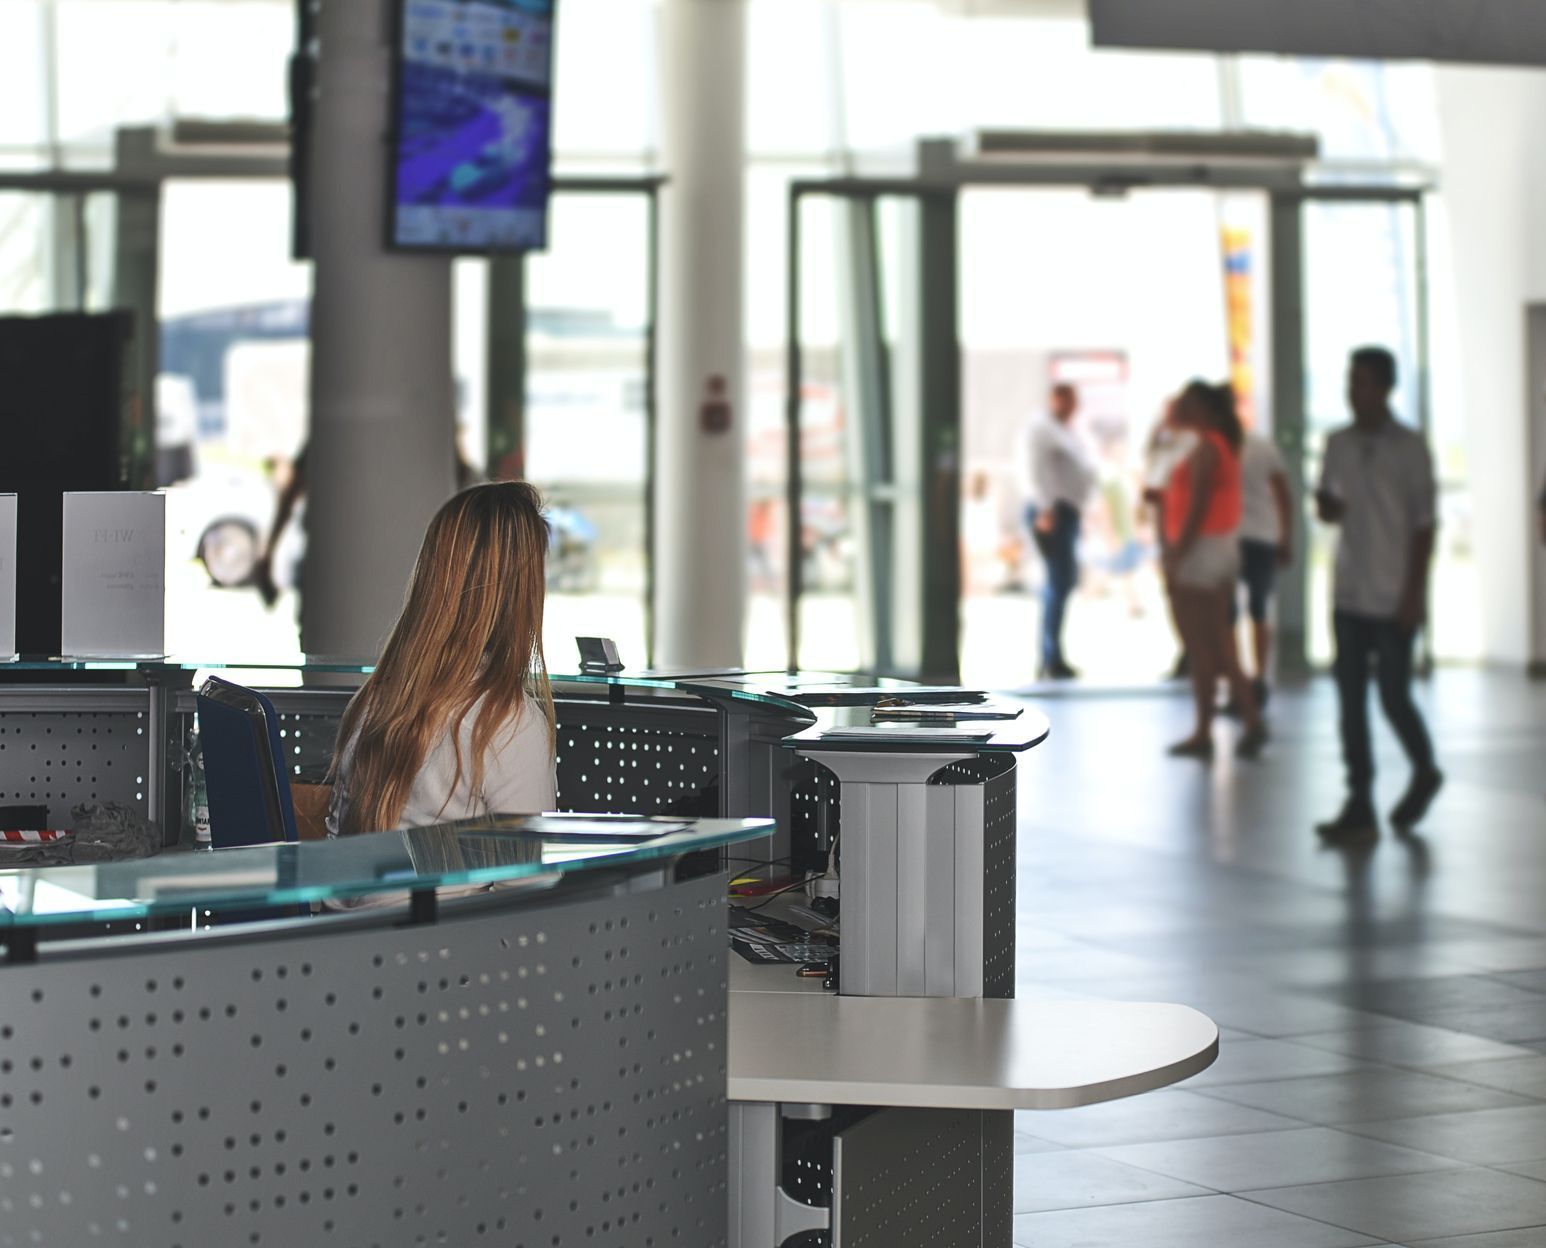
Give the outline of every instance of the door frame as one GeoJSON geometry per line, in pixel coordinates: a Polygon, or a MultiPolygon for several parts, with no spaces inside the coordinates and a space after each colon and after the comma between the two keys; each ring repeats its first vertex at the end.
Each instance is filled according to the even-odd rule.
{"type": "MultiPolygon", "coordinates": [[[[787,222],[786,447],[787,576],[785,608],[788,670],[799,671],[800,601],[803,594],[800,518],[804,492],[800,440],[803,401],[801,289],[802,252],[801,205],[812,196],[834,197],[868,209],[885,196],[947,205],[951,235],[936,234],[915,258],[921,270],[915,286],[933,297],[916,313],[929,329],[920,339],[926,425],[953,464],[957,488],[948,503],[939,489],[925,492],[925,597],[919,608],[924,636],[918,665],[876,664],[878,672],[943,681],[959,678],[960,594],[958,519],[962,370],[956,287],[960,243],[954,232],[960,194],[967,189],[1084,189],[1103,197],[1153,189],[1259,192],[1268,198],[1274,437],[1284,451],[1296,497],[1305,499],[1305,378],[1303,207],[1308,203],[1385,203],[1414,205],[1419,424],[1425,435],[1431,431],[1431,339],[1426,197],[1436,188],[1431,184],[1315,184],[1306,179],[1319,145],[1309,136],[1198,135],[1185,137],[1143,135],[995,135],[964,144],[946,138],[920,141],[914,171],[904,176],[853,176],[798,180],[790,183],[787,222]],[[955,378],[953,396],[942,393],[947,378],[955,378]],[[1196,154],[1190,159],[1177,154],[1177,142],[1196,154]],[[951,290],[937,288],[948,273],[951,290]]],[[[1290,673],[1308,671],[1306,608],[1309,566],[1302,561],[1297,575],[1285,580],[1279,602],[1279,665],[1290,673]]],[[[891,653],[881,632],[891,626],[889,603],[874,603],[865,650],[880,657],[891,653]]],[[[883,340],[859,345],[859,358],[885,354],[883,340]]],[[[888,408],[859,411],[859,418],[891,417],[888,408]]],[[[838,273],[863,274],[866,266],[849,261],[838,273]]],[[[859,316],[853,323],[873,339],[875,331],[859,316]]],[[[1431,640],[1424,634],[1424,663],[1431,665],[1431,640]]],[[[872,575],[869,592],[878,599],[881,582],[872,575]]],[[[874,298],[862,292],[849,298],[858,305],[874,298]]]]}

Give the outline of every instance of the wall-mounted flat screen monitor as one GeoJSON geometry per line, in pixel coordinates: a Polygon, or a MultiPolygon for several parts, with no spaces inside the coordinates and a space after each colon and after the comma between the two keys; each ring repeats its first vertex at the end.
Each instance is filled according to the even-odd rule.
{"type": "Polygon", "coordinates": [[[546,246],[550,187],[554,0],[399,0],[390,169],[389,246],[403,249],[479,253],[538,250],[546,246]]]}

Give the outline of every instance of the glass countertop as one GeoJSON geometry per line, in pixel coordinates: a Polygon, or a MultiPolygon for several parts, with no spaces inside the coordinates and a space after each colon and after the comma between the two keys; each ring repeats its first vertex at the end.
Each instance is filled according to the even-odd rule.
{"type": "Polygon", "coordinates": [[[205,911],[215,913],[333,902],[345,908],[374,896],[437,888],[476,888],[528,881],[534,887],[566,875],[676,857],[771,835],[775,828],[771,819],[709,820],[582,815],[504,816],[331,840],[209,852],[173,851],[157,857],[105,864],[0,871],[0,929],[205,911]]]}
{"type": "MultiPolygon", "coordinates": [[[[880,697],[902,694],[915,701],[960,701],[984,699],[983,694],[952,687],[920,686],[903,680],[823,671],[754,671],[702,668],[611,672],[550,672],[550,678],[555,685],[584,685],[672,691],[712,699],[755,702],[808,715],[808,707],[867,706],[880,697]]],[[[137,657],[22,657],[0,663],[0,672],[27,672],[138,671],[146,674],[184,672],[284,673],[293,681],[306,674],[369,675],[374,669],[374,659],[297,653],[257,659],[218,659],[181,655],[137,657]]]]}

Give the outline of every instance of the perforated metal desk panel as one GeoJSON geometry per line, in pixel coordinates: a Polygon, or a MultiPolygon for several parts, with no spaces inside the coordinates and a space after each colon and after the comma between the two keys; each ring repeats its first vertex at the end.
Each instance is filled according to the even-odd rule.
{"type": "MultiPolygon", "coordinates": [[[[88,660],[25,660],[0,666],[0,804],[47,804],[55,826],[69,826],[71,808],[87,801],[118,801],[160,824],[167,846],[183,841],[181,760],[194,720],[193,682],[199,671],[216,670],[265,689],[277,708],[288,763],[297,779],[321,779],[331,762],[340,716],[372,665],[358,660],[297,656],[276,662],[243,664],[173,658],[157,661],[88,660]]],[[[779,749],[782,738],[812,721],[812,713],[780,692],[737,677],[554,674],[559,723],[558,755],[559,805],[564,810],[695,815],[767,815],[787,828],[797,777],[808,773],[779,749]]]]}
{"type": "MultiPolygon", "coordinates": [[[[665,857],[623,854],[454,872],[404,872],[404,837],[390,833],[375,882],[341,881],[318,869],[338,843],[197,855],[220,868],[228,884],[176,889],[174,858],[160,859],[161,881],[144,870],[132,915],[184,904],[217,911],[313,895],[324,878],[340,893],[500,879],[514,888],[443,905],[437,922],[410,922],[407,906],[213,929],[197,936],[122,937],[43,947],[37,962],[0,966],[0,1246],[187,1248],[212,1244],[380,1246],[493,1244],[633,1248],[649,1242],[719,1246],[727,1235],[724,877],[671,882],[680,854],[767,833],[763,824],[707,822],[679,836],[665,857]]],[[[112,912],[88,899],[75,917],[112,912]]],[[[26,916],[1,916],[11,933],[26,916]]]]}

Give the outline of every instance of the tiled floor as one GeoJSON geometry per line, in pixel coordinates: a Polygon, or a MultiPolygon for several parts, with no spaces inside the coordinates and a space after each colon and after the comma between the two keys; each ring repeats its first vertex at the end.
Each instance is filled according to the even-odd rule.
{"type": "MultiPolygon", "coordinates": [[[[1019,994],[1180,1001],[1208,1012],[1224,1029],[1216,1066],[1177,1088],[1099,1107],[1017,1116],[1015,1243],[1043,1248],[1328,1248],[1396,1244],[1411,1248],[1546,1248],[1546,685],[1499,673],[1444,671],[1422,689],[1450,784],[1419,834],[1345,851],[1321,848],[1311,830],[1341,799],[1333,692],[1325,682],[1281,693],[1271,708],[1275,741],[1261,762],[1237,765],[1224,749],[1212,767],[1164,758],[1163,746],[1186,732],[1186,700],[1165,694],[1061,696],[1037,702],[1053,719],[1054,737],[1021,764],[1019,994]]],[[[1382,796],[1388,807],[1406,778],[1393,742],[1381,738],[1382,796]]]]}

